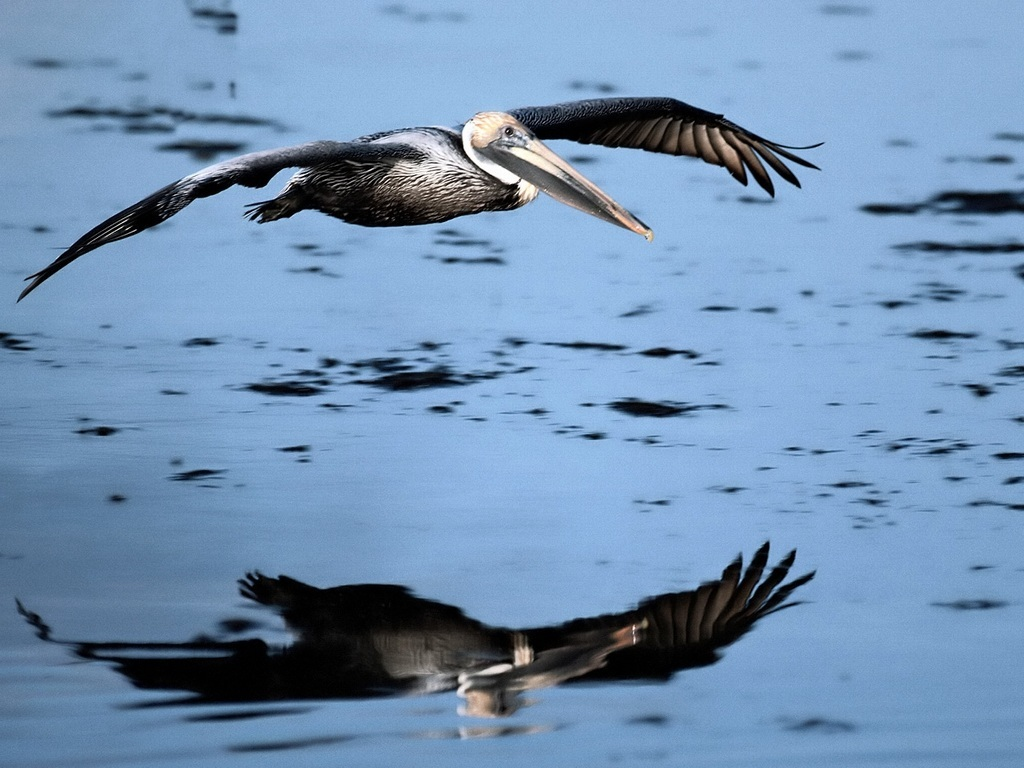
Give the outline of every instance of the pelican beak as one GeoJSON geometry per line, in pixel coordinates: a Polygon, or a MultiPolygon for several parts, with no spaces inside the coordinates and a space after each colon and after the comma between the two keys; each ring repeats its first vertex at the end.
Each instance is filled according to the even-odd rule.
{"type": "Polygon", "coordinates": [[[534,136],[521,134],[514,137],[497,139],[487,147],[492,153],[492,160],[562,203],[621,227],[628,229],[643,236],[650,242],[653,238],[652,230],[551,150],[534,136]]]}

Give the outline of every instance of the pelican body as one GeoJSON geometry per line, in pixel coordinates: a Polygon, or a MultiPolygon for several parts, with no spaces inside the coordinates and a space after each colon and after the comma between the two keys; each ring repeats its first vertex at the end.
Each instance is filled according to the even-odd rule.
{"type": "Polygon", "coordinates": [[[542,191],[565,204],[651,239],[651,229],[552,151],[541,141],[564,139],[586,144],[636,148],[664,154],[692,156],[725,168],[744,186],[749,174],[771,196],[775,188],[765,165],[797,188],[800,182],[780,157],[807,168],[817,167],[788,150],[813,147],[791,147],[769,141],[715,114],[670,98],[605,98],[499,112],[480,112],[462,126],[409,128],[372,134],[348,142],[318,141],[246,154],[211,165],[160,189],[91,229],[45,268],[25,279],[31,281],[18,300],[83,254],[152,227],[170,218],[196,199],[216,194],[234,185],[262,188],[282,169],[299,168],[276,198],[247,206],[247,218],[262,223],[287,218],[302,210],[315,210],[360,226],[400,226],[429,224],[487,211],[508,211],[528,204],[542,191]]]}

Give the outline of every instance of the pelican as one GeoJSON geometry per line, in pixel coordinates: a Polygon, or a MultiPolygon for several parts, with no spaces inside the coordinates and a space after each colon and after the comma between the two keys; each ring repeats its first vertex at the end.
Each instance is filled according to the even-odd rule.
{"type": "Polygon", "coordinates": [[[249,153],[208,166],[166,186],[94,227],[43,269],[26,278],[31,281],[17,301],[83,254],[146,230],[170,218],[198,198],[212,196],[236,184],[261,189],[283,168],[299,168],[276,198],[247,206],[246,217],[261,224],[289,217],[302,210],[316,210],[352,224],[374,227],[429,224],[487,211],[509,211],[530,203],[542,191],[560,202],[652,240],[652,230],[547,147],[541,140],[569,140],[584,144],[636,148],[663,154],[691,156],[723,167],[744,186],[749,174],[772,197],[775,189],[765,165],[797,188],[800,182],[780,157],[812,170],[818,167],[789,151],[810,149],[820,145],[793,147],[769,141],[716,114],[668,97],[628,97],[585,100],[499,112],[479,112],[462,126],[406,128],[367,135],[348,142],[320,141],[249,153]]]}

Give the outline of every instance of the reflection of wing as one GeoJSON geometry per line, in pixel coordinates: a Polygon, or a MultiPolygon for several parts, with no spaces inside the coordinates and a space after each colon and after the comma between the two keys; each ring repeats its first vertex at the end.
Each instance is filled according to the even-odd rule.
{"type": "Polygon", "coordinates": [[[614,630],[597,630],[582,636],[574,636],[570,644],[534,653],[525,634],[513,633],[513,661],[469,670],[459,675],[457,693],[467,701],[463,714],[481,717],[507,716],[517,710],[523,703],[518,697],[518,693],[557,685],[580,677],[605,665],[610,654],[636,644],[643,631],[643,626],[630,625],[614,630]]]}
{"type": "Polygon", "coordinates": [[[766,542],[758,551],[744,573],[741,556],[736,558],[723,572],[721,579],[703,584],[695,590],[658,596],[641,602],[636,610],[625,613],[572,621],[558,627],[525,631],[535,649],[542,649],[553,643],[566,644],[566,636],[585,633],[602,627],[645,626],[637,644],[608,656],[606,667],[594,671],[587,677],[634,678],[666,678],[678,670],[711,664],[719,658],[718,650],[730,644],[749,631],[758,620],[772,613],[797,604],[788,600],[793,591],[813,578],[813,571],[782,585],[795,559],[795,551],[790,553],[761,581],[767,562],[769,546],[766,542]]]}
{"type": "Polygon", "coordinates": [[[719,115],[670,98],[653,97],[592,99],[546,106],[514,109],[509,112],[533,131],[542,140],[566,139],[586,144],[644,149],[652,152],[697,157],[709,163],[725,167],[735,179],[746,185],[748,169],[760,186],[774,196],[774,186],[762,160],[785,180],[799,188],[799,180],[778,156],[805,167],[817,169],[815,165],[786,150],[793,149],[809,149],[814,147],[788,147],[765,139],[752,133],[719,115]]]}
{"type": "Polygon", "coordinates": [[[342,635],[352,635],[442,633],[450,633],[453,644],[458,638],[465,641],[492,632],[457,607],[415,596],[407,587],[396,585],[369,584],[347,585],[323,589],[311,586],[286,576],[271,578],[259,573],[251,573],[239,582],[241,595],[250,599],[276,608],[299,641],[308,644],[328,643],[342,635]]]}
{"type": "Polygon", "coordinates": [[[271,578],[258,573],[251,573],[238,583],[243,596],[277,609],[296,639],[288,654],[308,653],[334,656],[336,666],[343,656],[351,669],[372,670],[380,687],[388,685],[425,691],[451,688],[462,671],[474,665],[489,665],[508,656],[510,639],[507,631],[489,627],[467,616],[457,607],[418,597],[404,586],[371,584],[347,585],[324,589],[311,586],[286,576],[271,578]]]}
{"type": "Polygon", "coordinates": [[[796,603],[788,602],[794,590],[813,578],[813,572],[783,584],[795,559],[792,552],[765,575],[768,553],[765,543],[745,570],[739,557],[725,569],[720,579],[693,590],[648,598],[632,611],[570,621],[557,626],[517,631],[488,626],[468,617],[457,607],[417,597],[403,586],[365,584],[319,589],[285,576],[271,578],[254,573],[239,581],[242,596],[277,609],[298,639],[282,649],[255,638],[230,640],[202,639],[184,643],[88,642],[55,640],[43,619],[18,602],[17,609],[42,640],[69,646],[79,658],[109,662],[137,688],[191,693],[188,698],[164,702],[227,702],[371,697],[459,689],[469,714],[491,716],[507,715],[522,705],[521,692],[574,680],[609,679],[667,679],[677,670],[710,664],[718,658],[718,650],[739,638],[763,617],[796,603]]]}
{"type": "Polygon", "coordinates": [[[214,195],[234,185],[256,188],[263,187],[281,170],[292,167],[309,167],[344,159],[379,155],[398,145],[372,144],[353,142],[315,141],[294,146],[249,153],[207,167],[166,186],[94,227],[45,268],[27,278],[32,281],[19,296],[19,301],[50,277],[82,255],[102,246],[137,234],[170,218],[198,198],[214,195]]]}

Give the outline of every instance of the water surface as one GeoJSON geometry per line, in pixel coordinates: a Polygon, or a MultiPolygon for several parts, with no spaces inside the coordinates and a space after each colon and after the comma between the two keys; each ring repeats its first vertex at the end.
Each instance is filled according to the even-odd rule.
{"type": "Polygon", "coordinates": [[[582,17],[574,5],[384,4],[353,10],[315,4],[33,3],[7,3],[0,35],[3,124],[0,309],[2,572],[0,737],[10,765],[437,764],[1018,765],[1024,756],[1024,679],[1020,670],[1024,461],[1021,194],[1020,10],[1008,3],[879,5],[785,2],[761,14],[744,4],[596,6],[582,17]],[[319,586],[393,584],[490,628],[535,628],[629,611],[647,597],[690,591],[771,540],[771,563],[796,548],[792,577],[817,571],[792,597],[804,603],[764,619],[709,666],[681,669],[659,681],[588,681],[529,691],[527,705],[496,719],[458,713],[466,700],[449,688],[418,695],[193,703],[171,687],[135,688],[114,662],[76,657],[72,646],[43,642],[15,608],[14,597],[70,643],[290,642],[280,617],[238,595],[236,581],[254,570],[319,586]],[[160,228],[86,256],[15,306],[22,279],[103,218],[206,163],[241,151],[417,124],[457,124],[477,111],[611,94],[677,96],[787,144],[827,143],[806,155],[823,168],[769,199],[699,162],[589,147],[555,147],[656,230],[654,244],[544,199],[523,210],[398,231],[358,229],[312,213],[260,227],[240,215],[267,191],[238,189],[198,203],[160,228]]]}

